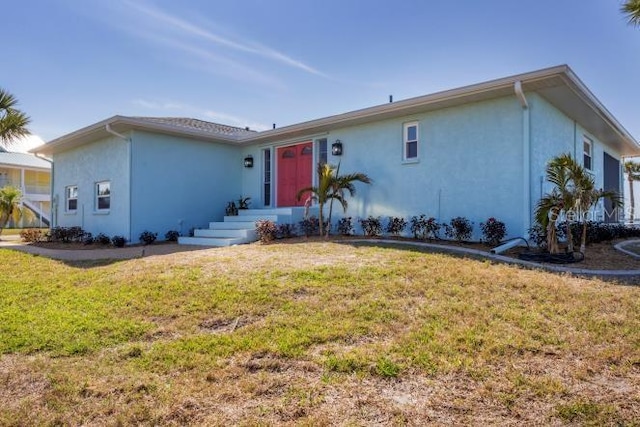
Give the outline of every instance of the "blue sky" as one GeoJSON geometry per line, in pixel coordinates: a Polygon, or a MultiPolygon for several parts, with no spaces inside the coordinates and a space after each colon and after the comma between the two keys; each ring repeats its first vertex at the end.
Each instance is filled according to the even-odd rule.
{"type": "Polygon", "coordinates": [[[387,102],[391,93],[398,100],[565,63],[569,64],[596,96],[636,139],[640,138],[640,29],[629,26],[619,9],[622,0],[539,0],[533,3],[515,0],[457,1],[404,0],[386,1],[370,0],[21,0],[2,4],[3,23],[0,32],[3,41],[0,85],[18,97],[21,109],[32,117],[31,131],[47,141],[117,114],[147,116],[183,116],[256,129],[283,126],[387,102]]]}

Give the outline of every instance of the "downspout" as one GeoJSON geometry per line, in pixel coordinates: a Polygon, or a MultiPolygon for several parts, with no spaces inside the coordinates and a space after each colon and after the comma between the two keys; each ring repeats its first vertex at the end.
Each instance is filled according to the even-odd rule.
{"type": "Polygon", "coordinates": [[[514,82],[514,90],[516,95],[520,102],[522,110],[523,135],[522,133],[523,151],[523,217],[524,233],[527,233],[531,225],[531,157],[530,153],[531,149],[530,130],[530,109],[525,95],[523,91],[521,81],[514,82]]]}
{"type": "Polygon", "coordinates": [[[50,193],[50,221],[49,228],[53,228],[57,226],[57,210],[55,211],[53,210],[57,208],[57,199],[54,195],[54,180],[55,174],[54,168],[55,166],[53,161],[46,158],[35,153],[35,156],[41,159],[50,163],[51,165],[50,193]]]}
{"type": "Polygon", "coordinates": [[[129,186],[129,233],[128,240],[131,244],[132,240],[132,212],[133,208],[132,199],[132,139],[122,134],[117,132],[112,129],[110,124],[108,122],[105,126],[105,130],[109,133],[127,142],[128,142],[129,171],[129,180],[128,178],[129,186]]]}

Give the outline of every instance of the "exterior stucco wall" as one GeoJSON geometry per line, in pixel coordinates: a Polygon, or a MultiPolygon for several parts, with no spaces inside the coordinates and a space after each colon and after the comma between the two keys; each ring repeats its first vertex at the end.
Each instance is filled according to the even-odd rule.
{"type": "MultiPolygon", "coordinates": [[[[583,165],[583,140],[585,136],[592,141],[592,166],[591,171],[595,180],[596,188],[602,188],[604,184],[604,156],[605,152],[615,159],[620,160],[622,156],[616,150],[604,144],[597,138],[584,129],[581,125],[567,116],[541,97],[535,94],[528,95],[531,112],[531,127],[532,209],[543,195],[552,190],[553,185],[545,181],[545,171],[547,163],[551,158],[564,153],[570,153],[579,163],[583,165]]],[[[602,203],[599,204],[596,220],[602,220],[601,215],[602,203]]]]}
{"type": "MultiPolygon", "coordinates": [[[[345,216],[359,217],[376,216],[401,216],[408,220],[411,216],[423,214],[437,218],[441,222],[447,222],[454,217],[463,215],[474,222],[475,238],[479,237],[479,224],[493,216],[505,222],[510,235],[521,235],[523,227],[522,114],[518,101],[514,96],[359,126],[332,130],[329,134],[320,136],[327,139],[329,147],[337,138],[343,142],[344,154],[339,157],[329,156],[329,163],[336,164],[341,161],[341,173],[364,172],[374,180],[372,185],[357,184],[357,195],[349,200],[349,208],[345,216]],[[415,121],[419,122],[419,161],[415,163],[403,162],[403,123],[415,121]]],[[[244,172],[244,193],[260,200],[261,161],[257,161],[258,167],[244,172]]],[[[245,148],[244,154],[251,154],[256,159],[261,159],[260,147],[245,148]]],[[[334,219],[342,216],[342,210],[334,208],[334,219]]]]}
{"type": "Polygon", "coordinates": [[[131,242],[137,242],[140,233],[146,230],[158,233],[158,239],[163,241],[166,231],[176,230],[186,236],[191,228],[207,228],[210,221],[221,221],[228,201],[238,199],[241,193],[242,158],[240,148],[229,145],[198,141],[197,140],[136,131],[133,135],[132,168],[132,189],[131,242]]]}
{"type": "Polygon", "coordinates": [[[79,226],[93,234],[102,233],[112,236],[117,235],[129,236],[129,230],[129,142],[114,137],[100,140],[77,148],[54,155],[53,159],[54,163],[53,216],[53,225],[66,227],[79,226]],[[101,181],[111,181],[111,206],[109,212],[97,212],[95,202],[95,184],[101,181]],[[67,212],[65,204],[65,186],[78,185],[78,209],[74,212],[67,212]]]}

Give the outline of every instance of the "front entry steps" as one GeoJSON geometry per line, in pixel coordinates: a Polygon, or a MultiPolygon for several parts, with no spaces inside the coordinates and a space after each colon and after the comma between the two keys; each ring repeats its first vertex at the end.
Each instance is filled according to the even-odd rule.
{"type": "Polygon", "coordinates": [[[224,216],[223,222],[211,222],[208,229],[195,229],[193,237],[179,237],[179,244],[219,247],[249,243],[259,240],[255,230],[255,223],[259,220],[270,220],[278,224],[297,224],[303,219],[304,213],[304,207],[292,207],[290,208],[254,209],[239,210],[238,216],[224,216]]]}

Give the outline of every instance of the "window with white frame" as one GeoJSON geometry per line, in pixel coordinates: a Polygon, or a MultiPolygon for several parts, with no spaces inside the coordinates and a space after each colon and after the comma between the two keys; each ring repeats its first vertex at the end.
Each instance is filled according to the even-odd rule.
{"type": "Polygon", "coordinates": [[[271,149],[267,148],[263,150],[263,198],[264,206],[271,206],[271,181],[272,177],[271,158],[271,149]]]}
{"type": "Polygon", "coordinates": [[[65,204],[67,212],[73,212],[77,211],[78,201],[78,187],[75,185],[65,187],[65,204]]]}
{"type": "Polygon", "coordinates": [[[418,157],[418,142],[419,138],[418,131],[418,122],[413,122],[409,123],[405,123],[403,133],[403,160],[416,160],[418,157]]]}
{"type": "Polygon", "coordinates": [[[589,138],[585,137],[583,139],[583,149],[584,153],[583,158],[583,164],[584,168],[588,170],[592,170],[593,147],[593,143],[592,142],[589,138]]]}
{"type": "Polygon", "coordinates": [[[318,163],[322,164],[326,164],[328,161],[328,149],[327,138],[322,138],[318,140],[317,141],[318,159],[318,163]]]}
{"type": "Polygon", "coordinates": [[[96,183],[96,198],[95,205],[97,211],[105,211],[110,209],[110,181],[104,181],[96,183]]]}

